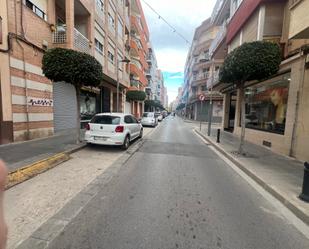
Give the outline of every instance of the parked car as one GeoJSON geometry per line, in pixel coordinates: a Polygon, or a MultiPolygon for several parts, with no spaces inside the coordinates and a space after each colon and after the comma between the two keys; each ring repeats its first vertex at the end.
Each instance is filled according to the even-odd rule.
{"type": "Polygon", "coordinates": [[[164,111],[162,112],[163,118],[166,118],[168,116],[168,112],[166,111],[164,111]]]}
{"type": "Polygon", "coordinates": [[[156,113],[155,115],[159,122],[161,122],[163,119],[163,115],[160,113],[156,113]]]}
{"type": "Polygon", "coordinates": [[[154,127],[158,124],[158,120],[155,116],[155,113],[153,112],[145,112],[142,117],[141,122],[142,125],[145,126],[150,126],[154,127]]]}
{"type": "Polygon", "coordinates": [[[137,138],[141,138],[143,135],[143,128],[142,126],[133,115],[129,114],[115,113],[102,113],[100,114],[96,114],[92,119],[86,126],[85,141],[90,144],[109,145],[116,145],[120,146],[124,149],[128,149],[130,142],[137,138]]]}

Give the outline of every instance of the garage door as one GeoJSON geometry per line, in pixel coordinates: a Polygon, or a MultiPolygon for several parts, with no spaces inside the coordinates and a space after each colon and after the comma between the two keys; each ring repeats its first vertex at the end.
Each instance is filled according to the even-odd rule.
{"type": "Polygon", "coordinates": [[[125,104],[125,108],[124,113],[131,114],[132,114],[131,105],[131,103],[126,101],[125,104]]]}
{"type": "Polygon", "coordinates": [[[75,89],[73,85],[67,83],[61,82],[57,82],[53,84],[54,109],[54,128],[55,132],[63,131],[64,130],[76,128],[77,108],[75,89]]]}

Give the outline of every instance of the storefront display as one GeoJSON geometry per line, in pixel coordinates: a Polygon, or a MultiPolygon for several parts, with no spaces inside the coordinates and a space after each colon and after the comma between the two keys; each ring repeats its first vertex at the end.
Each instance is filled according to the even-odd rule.
{"type": "Polygon", "coordinates": [[[285,128],[287,107],[289,84],[290,78],[290,74],[285,74],[276,78],[272,81],[258,84],[251,87],[246,88],[246,128],[257,129],[280,134],[284,134],[285,128]]]}
{"type": "Polygon", "coordinates": [[[81,122],[83,123],[88,122],[96,113],[100,112],[100,94],[99,90],[94,89],[90,89],[84,88],[86,89],[82,89],[80,97],[80,104],[81,122]]]}

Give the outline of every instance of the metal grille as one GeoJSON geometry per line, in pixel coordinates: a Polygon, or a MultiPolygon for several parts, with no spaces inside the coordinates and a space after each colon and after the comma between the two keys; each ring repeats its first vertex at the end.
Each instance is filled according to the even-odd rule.
{"type": "Polygon", "coordinates": [[[62,44],[66,43],[66,32],[64,31],[55,31],[53,34],[53,43],[58,44],[62,44]]]}
{"type": "Polygon", "coordinates": [[[76,29],[74,29],[74,47],[78,50],[82,52],[89,53],[90,53],[89,40],[76,29]]]}

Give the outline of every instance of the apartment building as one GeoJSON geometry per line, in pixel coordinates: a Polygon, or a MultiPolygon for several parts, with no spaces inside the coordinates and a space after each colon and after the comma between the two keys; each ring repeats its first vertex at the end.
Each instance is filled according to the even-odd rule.
{"type": "Polygon", "coordinates": [[[158,82],[156,79],[156,74],[158,69],[156,57],[154,51],[150,42],[148,44],[148,56],[147,54],[148,70],[146,71],[146,75],[148,82],[148,84],[146,90],[148,95],[148,99],[151,100],[158,100],[159,98],[158,94],[157,93],[157,86],[158,82]]]}
{"type": "MultiPolygon", "coordinates": [[[[148,52],[149,32],[145,17],[143,11],[140,0],[131,0],[131,13],[130,46],[131,46],[130,53],[130,60],[131,58],[130,67],[130,85],[129,90],[140,91],[144,91],[148,84],[146,73],[149,67],[147,61],[148,52]]],[[[134,100],[131,103],[131,110],[134,115],[138,118],[142,115],[144,108],[144,104],[142,101],[134,100]]]]}
{"type": "MultiPolygon", "coordinates": [[[[302,160],[309,160],[307,149],[309,142],[309,104],[308,100],[309,94],[308,52],[309,38],[309,22],[305,10],[309,8],[309,0],[274,1],[268,0],[254,0],[226,1],[217,1],[216,10],[214,10],[212,19],[216,21],[225,29],[221,36],[221,41],[214,45],[214,55],[221,55],[219,52],[222,47],[227,53],[246,42],[261,40],[275,42],[279,44],[282,49],[282,60],[279,72],[271,78],[261,82],[246,82],[246,139],[259,145],[267,147],[276,152],[302,160]]],[[[240,115],[241,111],[240,98],[240,90],[231,84],[223,84],[215,81],[214,89],[220,90],[224,95],[224,118],[222,124],[223,128],[237,135],[241,133],[240,115]]]]}
{"type": "Polygon", "coordinates": [[[26,0],[18,1],[8,0],[1,3],[0,17],[1,35],[0,49],[1,91],[1,114],[0,137],[1,143],[25,140],[48,136],[60,131],[76,127],[76,103],[75,90],[73,86],[64,82],[50,82],[43,74],[41,68],[42,57],[46,49],[57,47],[69,48],[94,55],[103,66],[104,80],[100,88],[83,88],[80,98],[81,102],[81,119],[86,122],[94,113],[104,111],[116,111],[116,91],[117,73],[119,73],[120,89],[120,107],[123,111],[124,105],[125,91],[129,86],[129,68],[121,61],[129,56],[127,42],[129,38],[130,22],[130,1],[119,0],[115,1],[107,0],[86,1],[82,0],[26,0]]]}
{"type": "Polygon", "coordinates": [[[213,25],[210,19],[207,19],[196,29],[190,50],[188,54],[185,69],[185,79],[183,89],[184,99],[186,103],[186,109],[185,111],[187,118],[194,120],[208,121],[209,117],[209,110],[213,109],[212,117],[213,122],[221,122],[222,116],[222,97],[220,93],[211,91],[207,87],[207,82],[213,78],[212,69],[219,71],[219,66],[217,65],[211,60],[209,52],[210,46],[218,32],[218,27],[213,25]],[[212,100],[213,106],[210,105],[210,100],[212,100]],[[205,99],[201,101],[201,96],[205,99]]]}

